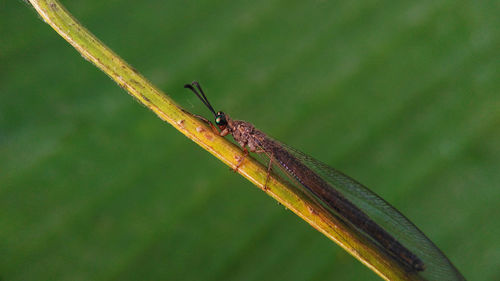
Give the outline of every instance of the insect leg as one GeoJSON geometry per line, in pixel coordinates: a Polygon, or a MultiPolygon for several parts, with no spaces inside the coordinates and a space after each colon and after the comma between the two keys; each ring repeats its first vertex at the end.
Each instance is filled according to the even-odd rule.
{"type": "Polygon", "coordinates": [[[269,157],[269,162],[267,171],[267,175],[265,183],[263,189],[266,191],[270,189],[267,186],[270,176],[270,173],[272,169],[272,157],[269,157]]]}
{"type": "MultiPolygon", "coordinates": [[[[270,189],[267,186],[268,182],[270,178],[270,174],[272,170],[272,167],[273,159],[272,155],[268,155],[269,157],[269,161],[267,170],[267,174],[265,183],[263,188],[265,192],[266,191],[270,189]]],[[[265,153],[267,154],[265,150],[261,147],[256,147],[253,152],[258,153],[265,153]]]]}
{"type": "Polygon", "coordinates": [[[236,173],[237,171],[238,173],[239,168],[242,164],[244,160],[249,154],[249,153],[246,147],[243,148],[244,155],[238,159],[238,162],[235,168],[231,170],[236,173]]]}
{"type": "Polygon", "coordinates": [[[219,134],[219,132],[213,123],[206,118],[202,116],[195,114],[194,114],[183,109],[181,109],[183,112],[188,114],[196,118],[210,126],[212,130],[215,134],[219,134]]]}

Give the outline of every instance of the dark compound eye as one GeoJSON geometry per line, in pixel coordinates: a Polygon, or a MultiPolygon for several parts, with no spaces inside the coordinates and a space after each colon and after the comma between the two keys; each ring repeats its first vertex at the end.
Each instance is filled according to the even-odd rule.
{"type": "Polygon", "coordinates": [[[218,126],[226,126],[227,124],[227,120],[225,114],[222,112],[218,112],[216,116],[215,121],[218,126]]]}

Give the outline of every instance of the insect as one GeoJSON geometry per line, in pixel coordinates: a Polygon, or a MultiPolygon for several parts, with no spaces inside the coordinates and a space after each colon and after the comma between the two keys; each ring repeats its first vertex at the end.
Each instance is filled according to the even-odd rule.
{"type": "MultiPolygon", "coordinates": [[[[393,207],[374,193],[353,179],[305,154],[283,144],[271,138],[248,122],[232,119],[222,111],[215,111],[205,95],[199,83],[195,81],[184,86],[194,92],[205,105],[215,115],[215,123],[219,128],[221,136],[232,135],[234,139],[242,148],[246,156],[249,152],[264,153],[270,158],[268,172],[274,162],[287,176],[299,183],[302,189],[314,199],[318,201],[330,211],[343,219],[374,241],[405,267],[408,271],[417,272],[423,272],[427,267],[421,256],[432,262],[434,266],[439,268],[438,273],[431,275],[438,276],[444,280],[462,280],[463,278],[446,257],[425,235],[393,207]],[[395,235],[413,248],[411,249],[395,238],[395,235]]],[[[206,122],[211,124],[207,119],[200,117],[206,122]]]]}

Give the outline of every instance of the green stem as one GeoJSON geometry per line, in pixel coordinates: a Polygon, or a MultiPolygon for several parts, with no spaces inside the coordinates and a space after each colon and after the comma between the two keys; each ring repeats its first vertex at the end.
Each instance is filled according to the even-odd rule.
{"type": "MultiPolygon", "coordinates": [[[[208,151],[227,165],[235,169],[239,159],[244,156],[240,148],[215,133],[205,124],[182,109],[172,100],[155,87],[134,69],[101,42],[87,30],[56,0],[30,0],[31,4],[47,23],[68,42],[87,60],[91,62],[104,72],[131,95],[154,112],[161,119],[167,122],[196,143],[208,151]]],[[[385,280],[419,280],[418,275],[408,275],[399,265],[360,235],[356,230],[340,221],[326,212],[318,205],[293,187],[284,183],[277,178],[271,177],[267,184],[267,188],[264,188],[268,169],[251,158],[246,158],[244,164],[238,169],[239,173],[296,214],[326,236],[338,244],[385,280]]]]}

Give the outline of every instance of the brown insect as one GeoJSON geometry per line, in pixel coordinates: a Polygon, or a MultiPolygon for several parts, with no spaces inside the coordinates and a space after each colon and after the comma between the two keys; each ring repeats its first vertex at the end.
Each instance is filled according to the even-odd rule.
{"type": "MultiPolygon", "coordinates": [[[[418,272],[427,270],[423,260],[415,253],[417,252],[439,267],[438,273],[442,276],[444,271],[447,276],[457,277],[450,280],[460,280],[464,279],[444,255],[424,234],[398,211],[377,195],[353,179],[305,154],[283,144],[271,138],[248,122],[232,119],[222,111],[216,112],[209,102],[197,81],[184,85],[196,94],[199,98],[215,116],[215,123],[219,128],[221,136],[232,135],[234,139],[242,148],[247,156],[248,152],[265,153],[269,158],[268,172],[271,168],[271,164],[275,163],[289,177],[298,183],[298,187],[314,200],[318,202],[333,214],[356,228],[382,248],[409,271],[418,272]],[[395,235],[405,240],[406,246],[396,239],[395,235]]],[[[200,118],[208,123],[215,129],[211,122],[201,116],[200,118]]],[[[244,159],[240,159],[239,166],[244,159]]]]}

